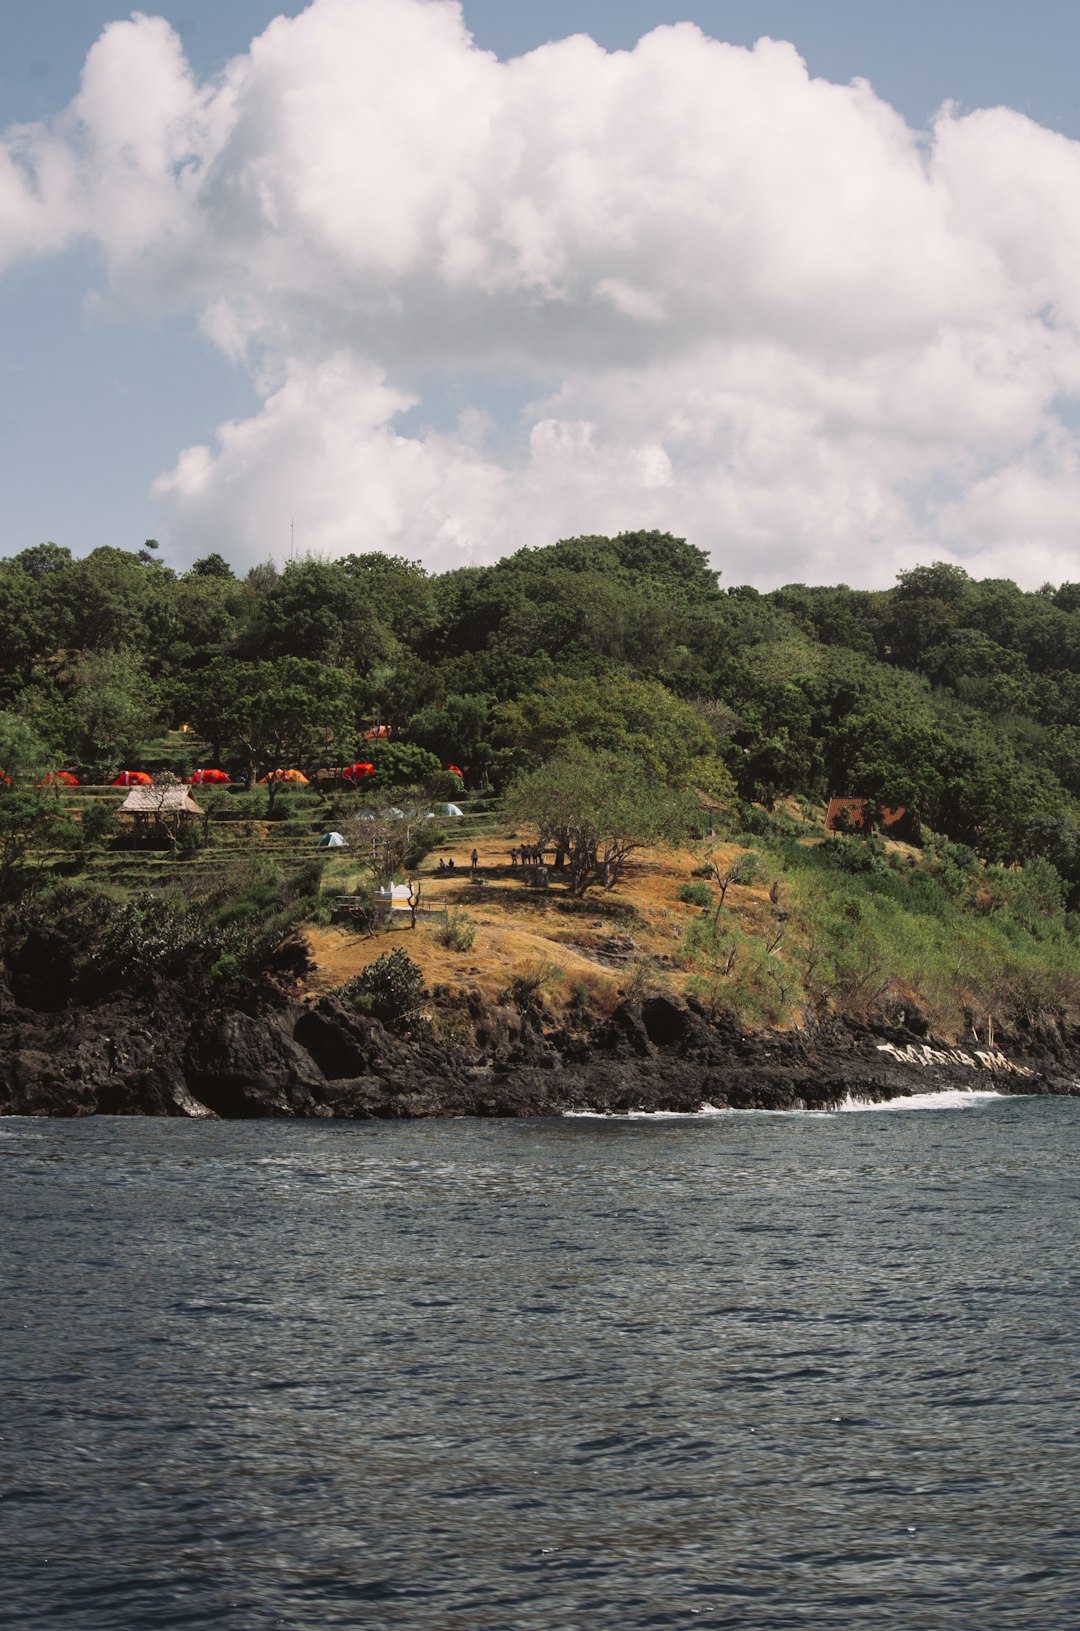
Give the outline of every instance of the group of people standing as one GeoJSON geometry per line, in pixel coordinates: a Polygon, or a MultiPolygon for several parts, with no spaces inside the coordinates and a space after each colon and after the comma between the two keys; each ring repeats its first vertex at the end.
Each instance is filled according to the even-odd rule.
{"type": "Polygon", "coordinates": [[[516,868],[519,864],[523,867],[531,865],[536,866],[543,864],[544,852],[543,844],[523,845],[510,849],[511,868],[516,868]]]}
{"type": "MultiPolygon", "coordinates": [[[[544,862],[545,849],[543,843],[524,844],[510,848],[511,869],[530,868],[534,869],[534,881],[537,881],[539,874],[543,874],[543,884],[546,884],[547,869],[544,862]]],[[[457,867],[454,858],[441,857],[437,869],[439,873],[459,873],[465,869],[457,867]]],[[[475,878],[479,864],[479,853],[474,847],[470,860],[470,875],[475,878]]],[[[556,851],[555,866],[562,866],[562,852],[556,851]]]]}

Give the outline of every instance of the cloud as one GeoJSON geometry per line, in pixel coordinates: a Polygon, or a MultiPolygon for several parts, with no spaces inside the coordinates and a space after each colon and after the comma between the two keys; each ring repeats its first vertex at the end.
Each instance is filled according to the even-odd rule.
{"type": "Polygon", "coordinates": [[[897,569],[938,555],[1034,581],[1076,575],[1068,523],[1079,463],[1071,407],[1080,387],[1080,146],[1006,109],[941,114],[929,134],[915,132],[862,81],[844,87],[812,78],[791,45],[762,39],[752,51],[723,44],[688,24],[654,30],[630,52],[607,52],[580,35],[504,63],[473,45],[460,7],[442,0],[316,0],[300,17],[277,20],[212,83],[196,84],[169,25],[142,14],[108,27],[88,57],[78,98],[52,124],[9,131],[0,146],[0,252],[12,259],[90,239],[103,253],[114,308],[190,308],[213,343],[252,370],[264,404],[249,420],[222,426],[213,446],[187,449],[157,483],[180,554],[216,547],[249,560],[285,550],[291,514],[303,545],[333,553],[360,547],[404,551],[440,569],[577,532],[655,525],[688,534],[734,579],[886,582],[897,569]],[[495,426],[482,382],[499,376],[528,407],[495,426]]]}

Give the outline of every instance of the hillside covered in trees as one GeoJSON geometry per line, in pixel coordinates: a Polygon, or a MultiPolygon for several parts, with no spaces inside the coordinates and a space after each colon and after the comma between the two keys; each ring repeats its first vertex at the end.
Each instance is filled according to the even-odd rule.
{"type": "Polygon", "coordinates": [[[1073,1091],[1080,1013],[1080,584],[1028,592],[942,564],[913,570],[882,592],[790,585],[769,594],[723,584],[700,551],[666,534],[574,539],[439,576],[378,553],[257,567],[240,580],[218,554],[177,575],[155,551],[99,550],[82,560],[49,543],[0,562],[0,1024],[6,1036],[0,1105],[42,1114],[112,1108],[191,1114],[189,1099],[231,1113],[406,1114],[589,1103],[612,1046],[631,1050],[605,1081],[606,1104],[671,1101],[672,1058],[695,1044],[713,1075],[683,1059],[679,1105],[724,1093],[748,1032],[779,1027],[791,1060],[774,1081],[761,1059],[736,1102],[791,1106],[843,1093],[854,1059],[875,1091],[902,1093],[910,1061],[881,1079],[880,1049],[1000,1045],[1073,1091]],[[162,796],[208,766],[229,772],[231,787],[196,786],[203,820],[119,825],[117,773],[148,772],[162,796]],[[383,952],[391,918],[373,912],[375,886],[416,877],[433,905],[404,950],[383,952]],[[417,1100],[379,1023],[431,1053],[417,1100]],[[829,834],[823,812],[831,796],[864,801],[859,835],[829,834]],[[274,1028],[277,1089],[266,1099],[256,1011],[274,1028]],[[886,832],[883,812],[903,806],[914,822],[905,843],[886,832]],[[799,1051],[839,1023],[838,1056],[799,1051]],[[539,1068],[523,1099],[488,1092],[539,1068]],[[468,808],[452,834],[437,816],[457,796],[468,808]],[[329,826],[349,833],[337,852],[316,847],[329,826]],[[396,1097],[366,1082],[376,1055],[396,1097]],[[457,844],[460,868],[443,874],[438,852],[457,844]],[[310,787],[274,781],[284,767],[305,773],[310,787]],[[167,1040],[155,1041],[162,1005],[174,1016],[167,1040]],[[448,1101],[437,1085],[449,1071],[461,1091],[448,1101]],[[344,1100],[332,1084],[343,1071],[356,1081],[344,1100]]]}
{"type": "MultiPolygon", "coordinates": [[[[571,747],[632,762],[641,782],[683,786],[772,806],[782,797],[864,796],[878,806],[906,806],[923,825],[994,863],[1041,858],[1055,867],[1075,903],[1080,884],[1080,583],[1027,593],[1005,580],[973,581],[957,566],[915,568],[885,592],[789,585],[768,594],[723,584],[700,551],[668,535],[630,533],[614,539],[586,537],[511,555],[495,564],[430,577],[418,565],[376,554],[258,566],[240,580],[217,554],[179,575],[160,563],[155,550],[100,549],[80,560],[52,543],[28,549],[0,563],[0,770],[17,781],[21,766],[70,769],[82,779],[103,780],[144,759],[159,733],[189,724],[213,762],[251,780],[286,763],[308,771],[366,757],[364,732],[385,721],[394,735],[374,752],[388,786],[453,761],[471,784],[499,789],[571,747]]],[[[159,750],[153,768],[184,775],[192,765],[159,750]]]]}

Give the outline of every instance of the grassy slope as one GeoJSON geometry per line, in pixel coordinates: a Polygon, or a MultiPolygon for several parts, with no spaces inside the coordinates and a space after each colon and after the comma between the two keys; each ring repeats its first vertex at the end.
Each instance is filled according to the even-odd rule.
{"type": "MultiPolygon", "coordinates": [[[[1080,1011],[1080,955],[1061,908],[1032,894],[1026,874],[896,845],[827,839],[819,810],[800,813],[794,804],[755,836],[737,831],[694,849],[640,852],[617,889],[573,901],[554,868],[547,893],[528,889],[522,870],[510,866],[510,848],[518,839],[495,814],[474,812],[448,826],[448,844],[421,863],[425,902],[437,914],[369,936],[312,922],[307,933],[318,966],[308,985],[314,993],[342,983],[393,945],[402,945],[422,968],[427,983],[476,988],[495,998],[517,980],[540,986],[549,1009],[608,1010],[625,994],[659,990],[698,996],[750,1026],[791,1023],[817,1004],[865,1015],[918,1004],[941,1035],[970,1036],[971,1023],[1004,1027],[1046,1011],[1071,1017],[1080,1011]],[[753,853],[760,869],[752,883],[733,885],[714,934],[714,911],[678,898],[708,850],[725,866],[741,854],[753,853]],[[442,910],[467,912],[477,927],[473,947],[458,953],[438,940],[442,910]],[[456,876],[438,873],[439,854],[455,856],[456,876]],[[480,885],[467,875],[473,844],[479,852],[480,885]]],[[[273,862],[288,869],[312,858],[318,833],[331,823],[331,807],[313,791],[294,798],[289,821],[235,820],[214,822],[212,847],[182,861],[160,850],[106,850],[83,857],[81,868],[115,899],[177,882],[211,884],[238,863],[273,862]]],[[[365,871],[353,854],[326,851],[326,893],[357,887],[365,871]]],[[[98,798],[120,804],[122,791],[87,789],[63,796],[73,815],[98,798]]],[[[51,861],[65,870],[81,864],[58,854],[51,861]]]]}
{"type": "MultiPolygon", "coordinates": [[[[904,845],[828,839],[818,810],[799,817],[793,807],[763,835],[736,833],[689,850],[641,851],[617,889],[573,902],[555,872],[547,894],[529,889],[508,858],[513,835],[495,823],[476,838],[483,884],[474,884],[465,870],[451,878],[437,871],[438,851],[420,867],[425,901],[432,907],[465,910],[477,925],[473,947],[458,953],[439,943],[437,917],[361,937],[341,927],[312,928],[309,937],[318,968],[310,984],[316,992],[339,984],[394,945],[402,945],[421,967],[429,985],[474,986],[495,997],[517,978],[540,983],[549,1007],[611,1008],[621,995],[657,990],[696,995],[751,1026],[790,1023],[821,1004],[847,1013],[870,1014],[919,1007],[943,1036],[984,1034],[989,1018],[1001,1029],[1049,1012],[1071,1018],[1080,1010],[1080,954],[1058,905],[1033,900],[1022,873],[967,865],[904,845]],[[710,909],[684,903],[678,894],[710,850],[724,866],[743,853],[753,853],[760,869],[751,883],[732,886],[714,930],[715,885],[710,909]]],[[[357,869],[344,857],[333,860],[327,881],[346,886],[357,869]]],[[[472,835],[445,851],[467,865],[472,835]]]]}

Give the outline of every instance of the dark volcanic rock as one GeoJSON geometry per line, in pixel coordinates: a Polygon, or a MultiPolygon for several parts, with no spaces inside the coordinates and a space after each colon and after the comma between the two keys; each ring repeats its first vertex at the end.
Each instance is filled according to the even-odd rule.
{"type": "Polygon", "coordinates": [[[294,1017],[287,1003],[281,1012],[269,1011],[256,1016],[234,1011],[209,1016],[193,1025],[183,1059],[184,1076],[195,1098],[223,1117],[326,1115],[321,1096],[327,1080],[316,1062],[291,1034],[294,1017]]]}
{"type": "Polygon", "coordinates": [[[47,1012],[59,1012],[67,1006],[74,977],[75,963],[74,949],[65,935],[46,927],[36,927],[29,932],[11,961],[10,970],[10,986],[12,998],[17,1004],[47,1012]]]}
{"type": "MultiPolygon", "coordinates": [[[[398,1035],[332,997],[307,1005],[270,983],[207,1008],[204,992],[174,984],[79,1007],[44,1007],[41,994],[51,945],[48,931],[34,931],[0,990],[0,1113],[40,1115],[140,1114],[177,1116],[407,1118],[431,1116],[541,1116],[573,1109],[612,1113],[662,1110],[692,1112],[706,1105],[779,1110],[829,1108],[851,1094],[878,1101],[935,1088],[992,1086],[1007,1091],[1076,1094],[1080,1037],[1052,1028],[1003,1040],[1005,1053],[1035,1073],[1023,1076],[965,1066],[954,1051],[928,1037],[923,1015],[892,1026],[837,1019],[794,1033],[743,1033],[729,1020],[712,1021],[703,1005],[658,996],[625,1004],[589,1030],[560,1028],[549,1018],[488,1002],[477,992],[436,992],[436,1026],[398,1035]],[[33,993],[35,1007],[19,1000],[33,993]]],[[[71,988],[61,962],[59,991],[71,988]]]]}

